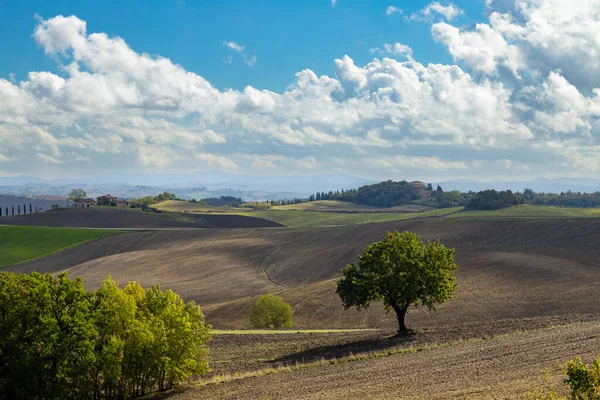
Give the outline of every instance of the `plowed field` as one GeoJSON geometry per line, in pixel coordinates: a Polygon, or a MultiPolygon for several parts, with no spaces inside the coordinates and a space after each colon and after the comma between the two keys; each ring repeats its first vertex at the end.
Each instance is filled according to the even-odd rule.
{"type": "Polygon", "coordinates": [[[36,226],[61,227],[108,228],[243,228],[277,227],[282,225],[278,223],[260,218],[232,214],[222,215],[218,214],[194,215],[175,215],[171,216],[155,215],[137,210],[97,208],[77,209],[47,212],[7,217],[0,219],[0,224],[36,226]]]}
{"type": "Polygon", "coordinates": [[[82,276],[88,288],[98,287],[108,273],[121,284],[134,279],[144,285],[160,284],[202,304],[209,322],[217,328],[243,328],[248,326],[248,311],[256,295],[278,292],[294,307],[295,326],[299,328],[392,328],[395,321],[376,304],[366,311],[343,310],[335,291],[335,282],[342,267],[355,259],[368,243],[381,239],[388,230],[412,230],[431,240],[440,239],[444,244],[456,248],[459,287],[453,300],[439,307],[437,312],[410,309],[407,320],[410,327],[431,328],[516,318],[595,313],[600,311],[597,295],[600,291],[600,220],[483,221],[458,221],[420,220],[344,227],[299,229],[252,229],[134,232],[105,238],[63,251],[43,259],[11,267],[15,270],[53,272],[67,271],[73,276],[82,276]]]}

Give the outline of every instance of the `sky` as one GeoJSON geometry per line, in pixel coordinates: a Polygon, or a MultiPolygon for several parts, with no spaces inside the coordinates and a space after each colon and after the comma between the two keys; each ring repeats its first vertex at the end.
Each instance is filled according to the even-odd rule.
{"type": "Polygon", "coordinates": [[[0,0],[0,176],[30,175],[46,178],[82,178],[111,173],[184,173],[213,170],[255,175],[315,175],[341,173],[372,179],[416,179],[435,181],[456,179],[497,180],[566,177],[598,177],[600,170],[600,0],[472,0],[458,1],[316,0],[294,1],[56,1],[0,0]]]}

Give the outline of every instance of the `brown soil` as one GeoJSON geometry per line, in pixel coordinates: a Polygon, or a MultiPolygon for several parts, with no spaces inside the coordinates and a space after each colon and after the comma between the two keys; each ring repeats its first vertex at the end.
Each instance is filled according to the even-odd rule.
{"type": "Polygon", "coordinates": [[[555,383],[559,382],[557,366],[580,354],[586,363],[597,357],[600,347],[600,320],[590,322],[579,322],[561,326],[552,326],[525,332],[516,332],[498,336],[454,341],[444,345],[424,347],[417,351],[378,357],[356,361],[342,362],[330,365],[320,365],[289,372],[276,373],[227,381],[223,383],[184,387],[181,391],[159,396],[173,400],[196,399],[367,399],[437,399],[460,398],[497,399],[522,398],[527,387],[539,386],[541,371],[551,367],[555,383]]]}
{"type": "Polygon", "coordinates": [[[426,239],[439,239],[448,246],[456,248],[456,258],[460,268],[457,274],[459,286],[454,299],[438,307],[437,312],[427,312],[422,307],[410,310],[407,319],[408,326],[422,329],[517,318],[598,313],[600,305],[595,299],[600,289],[600,220],[489,221],[451,222],[436,220],[420,220],[330,228],[290,229],[285,228],[138,232],[109,237],[58,253],[43,259],[11,267],[20,271],[68,272],[73,276],[82,276],[88,288],[98,287],[107,274],[123,283],[133,279],[146,286],[157,283],[201,304],[209,321],[217,328],[247,328],[249,309],[255,296],[269,292],[278,292],[293,305],[296,328],[393,328],[395,322],[392,315],[385,315],[380,305],[374,305],[365,312],[343,309],[335,292],[335,283],[340,270],[346,263],[353,262],[366,245],[382,238],[386,231],[407,229],[419,233],[426,239]]]}
{"type": "Polygon", "coordinates": [[[133,279],[146,286],[158,283],[202,304],[208,321],[217,328],[246,328],[250,306],[258,294],[277,292],[293,305],[295,328],[377,327],[383,330],[357,333],[217,336],[211,346],[211,363],[216,373],[233,374],[364,353],[396,351],[410,347],[421,351],[311,367],[291,372],[244,378],[217,384],[187,388],[183,392],[166,394],[170,399],[264,399],[411,398],[434,399],[459,398],[520,398],[528,385],[539,383],[540,370],[565,362],[579,354],[588,362],[600,352],[600,304],[597,299],[600,288],[600,220],[573,220],[501,221],[465,221],[419,220],[329,228],[283,229],[199,229],[179,231],[131,232],[105,238],[9,269],[27,272],[35,270],[54,273],[63,271],[82,276],[87,287],[98,287],[107,274],[122,283],[133,279]],[[445,245],[456,248],[458,289],[454,299],[432,311],[410,309],[406,323],[416,332],[403,337],[390,337],[396,322],[391,315],[385,315],[380,305],[374,305],[366,311],[344,310],[334,290],[341,266],[354,261],[367,244],[382,238],[386,230],[413,230],[429,240],[440,239],[445,245]]]}
{"type": "Polygon", "coordinates": [[[495,321],[483,323],[474,323],[440,329],[424,329],[414,330],[402,335],[396,335],[395,330],[372,330],[349,332],[266,334],[219,334],[214,336],[210,344],[210,353],[211,375],[233,375],[250,371],[256,371],[321,361],[338,359],[354,355],[376,353],[406,349],[441,345],[463,340],[480,339],[487,339],[520,331],[529,331],[576,323],[600,320],[600,313],[575,316],[545,317],[495,321]]]}
{"type": "Polygon", "coordinates": [[[232,214],[226,215],[219,215],[215,214],[203,215],[184,214],[182,219],[173,219],[163,216],[134,210],[110,209],[91,209],[50,211],[41,213],[15,216],[1,220],[5,224],[16,225],[63,227],[108,228],[245,228],[282,227],[278,223],[264,219],[232,214]]]}

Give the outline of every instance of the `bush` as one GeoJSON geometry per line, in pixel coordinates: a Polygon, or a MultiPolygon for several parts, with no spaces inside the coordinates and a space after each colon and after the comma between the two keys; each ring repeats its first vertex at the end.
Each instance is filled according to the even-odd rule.
{"type": "MultiPolygon", "coordinates": [[[[579,356],[562,367],[562,371],[567,377],[563,381],[568,387],[569,398],[575,400],[594,400],[600,398],[600,357],[589,366],[583,363],[579,356]]],[[[560,395],[558,391],[553,388],[549,387],[550,379],[550,373],[548,369],[545,376],[545,384],[538,388],[529,389],[525,394],[527,399],[532,400],[565,400],[568,398],[560,395]]]]}
{"type": "Polygon", "coordinates": [[[270,203],[266,202],[247,202],[242,204],[238,207],[245,208],[250,208],[256,210],[266,210],[271,209],[271,207],[270,203]]]}
{"type": "Polygon", "coordinates": [[[291,328],[293,324],[292,317],[292,309],[290,305],[284,301],[281,297],[270,294],[266,294],[258,298],[254,304],[252,309],[250,318],[252,326],[256,328],[270,329],[283,328],[291,328]]]}
{"type": "Polygon", "coordinates": [[[204,317],[199,307],[192,302],[185,303],[178,295],[169,290],[163,292],[156,286],[145,290],[136,283],[130,283],[122,290],[109,276],[97,291],[85,291],[80,278],[71,281],[65,273],[55,277],[49,274],[34,274],[0,273],[0,398],[28,398],[58,399],[73,398],[118,399],[139,397],[155,390],[166,390],[192,375],[209,371],[206,343],[210,340],[211,328],[204,323],[204,317]]]}

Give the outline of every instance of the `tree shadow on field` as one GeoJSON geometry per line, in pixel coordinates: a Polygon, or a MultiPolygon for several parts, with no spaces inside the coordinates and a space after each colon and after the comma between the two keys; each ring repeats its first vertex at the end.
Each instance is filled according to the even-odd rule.
{"type": "Polygon", "coordinates": [[[382,352],[394,348],[405,347],[417,341],[418,336],[418,332],[409,330],[408,332],[376,338],[366,339],[345,343],[318,347],[290,354],[271,361],[274,366],[289,366],[301,363],[307,363],[325,360],[330,360],[366,353],[382,352]]]}

